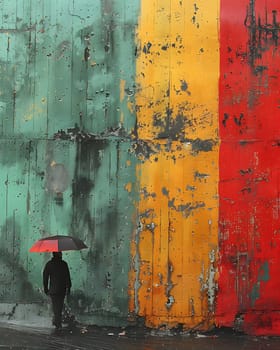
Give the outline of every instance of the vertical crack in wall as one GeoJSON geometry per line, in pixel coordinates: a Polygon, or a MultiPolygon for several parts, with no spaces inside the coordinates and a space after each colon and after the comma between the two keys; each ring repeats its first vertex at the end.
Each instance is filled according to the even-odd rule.
{"type": "Polygon", "coordinates": [[[208,311],[210,312],[214,312],[215,308],[216,293],[217,289],[216,276],[217,272],[216,261],[216,252],[213,248],[209,253],[209,264],[208,271],[205,271],[204,266],[204,264],[203,264],[201,273],[199,278],[200,282],[200,289],[202,296],[205,292],[207,293],[208,305],[208,311]]]}
{"type": "Polygon", "coordinates": [[[139,249],[140,243],[140,237],[141,233],[143,230],[143,225],[141,221],[141,214],[138,218],[137,227],[135,236],[135,240],[136,252],[133,261],[133,267],[135,272],[134,291],[134,310],[136,314],[138,314],[140,309],[139,304],[138,292],[141,286],[140,279],[140,270],[141,266],[140,259],[140,247],[139,249]]]}

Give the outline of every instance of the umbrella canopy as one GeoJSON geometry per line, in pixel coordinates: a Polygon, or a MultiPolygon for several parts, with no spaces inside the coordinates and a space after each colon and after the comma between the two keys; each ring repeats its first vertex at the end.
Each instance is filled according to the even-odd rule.
{"type": "Polygon", "coordinates": [[[33,245],[29,250],[31,252],[55,252],[71,250],[79,250],[83,249],[87,247],[83,241],[75,237],[69,236],[59,235],[55,235],[57,236],[52,236],[40,239],[41,240],[36,241],[33,245]]]}

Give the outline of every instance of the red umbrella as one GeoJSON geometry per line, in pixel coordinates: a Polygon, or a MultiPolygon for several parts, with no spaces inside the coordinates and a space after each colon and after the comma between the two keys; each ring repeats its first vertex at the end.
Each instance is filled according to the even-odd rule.
{"type": "Polygon", "coordinates": [[[35,242],[31,248],[28,250],[31,252],[55,252],[71,250],[79,250],[83,249],[87,247],[83,241],[75,237],[69,236],[57,235],[55,236],[54,236],[43,238],[35,242]]]}

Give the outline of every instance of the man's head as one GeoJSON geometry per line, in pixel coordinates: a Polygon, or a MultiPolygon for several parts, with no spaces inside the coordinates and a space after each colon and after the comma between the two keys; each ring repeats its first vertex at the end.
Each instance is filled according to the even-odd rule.
{"type": "Polygon", "coordinates": [[[53,257],[57,259],[62,259],[62,252],[53,252],[53,257]]]}

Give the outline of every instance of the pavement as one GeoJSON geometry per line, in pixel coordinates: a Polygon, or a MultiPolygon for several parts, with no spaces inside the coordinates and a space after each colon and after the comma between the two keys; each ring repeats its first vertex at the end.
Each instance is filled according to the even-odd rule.
{"type": "Polygon", "coordinates": [[[0,322],[0,349],[18,349],[50,350],[54,349],[69,350],[157,350],[280,350],[280,337],[254,337],[234,332],[227,329],[221,329],[208,333],[191,333],[180,331],[171,331],[153,330],[142,327],[134,327],[122,328],[75,325],[70,327],[68,326],[59,331],[55,331],[51,326],[45,327],[14,322],[0,322]]]}

